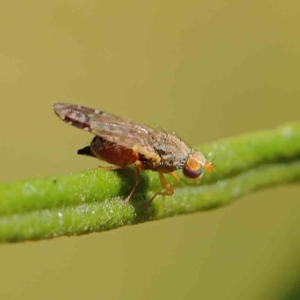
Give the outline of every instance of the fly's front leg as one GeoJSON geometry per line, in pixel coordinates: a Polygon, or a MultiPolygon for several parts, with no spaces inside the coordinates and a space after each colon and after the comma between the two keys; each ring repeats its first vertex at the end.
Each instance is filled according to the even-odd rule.
{"type": "MultiPolygon", "coordinates": [[[[164,196],[169,195],[173,195],[174,192],[173,187],[170,183],[168,183],[163,174],[164,173],[159,172],[159,178],[161,183],[164,188],[165,189],[159,192],[156,192],[152,198],[147,202],[146,207],[146,211],[153,200],[154,200],[156,196],[160,195],[164,196]]],[[[167,174],[171,175],[174,178],[179,182],[180,180],[180,178],[176,173],[172,172],[167,174]]]]}
{"type": "Polygon", "coordinates": [[[167,174],[170,175],[177,180],[178,183],[180,180],[180,178],[178,174],[174,172],[169,173],[167,174]]]}
{"type": "MultiPolygon", "coordinates": [[[[160,195],[164,196],[167,195],[173,195],[174,191],[173,188],[175,184],[171,185],[172,184],[168,183],[163,174],[164,173],[159,172],[159,178],[161,183],[164,188],[164,190],[155,194],[155,196],[160,195]]],[[[174,172],[169,172],[171,173],[166,173],[176,179],[178,183],[180,180],[180,179],[179,175],[174,172]]]]}

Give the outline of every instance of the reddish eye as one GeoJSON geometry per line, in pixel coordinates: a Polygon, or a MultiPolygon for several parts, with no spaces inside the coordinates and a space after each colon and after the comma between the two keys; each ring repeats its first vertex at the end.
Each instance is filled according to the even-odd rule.
{"type": "Polygon", "coordinates": [[[202,166],[197,159],[191,158],[192,157],[188,158],[186,163],[183,168],[183,172],[186,177],[191,178],[197,178],[202,175],[203,171],[203,167],[202,166]]]}

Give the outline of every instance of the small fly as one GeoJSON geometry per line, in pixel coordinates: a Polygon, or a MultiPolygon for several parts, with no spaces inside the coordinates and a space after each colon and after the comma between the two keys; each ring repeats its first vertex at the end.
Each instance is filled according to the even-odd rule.
{"type": "Polygon", "coordinates": [[[204,156],[201,152],[194,150],[187,146],[178,136],[173,133],[169,133],[127,120],[109,113],[99,110],[79,105],[63,103],[57,103],[53,105],[54,111],[59,118],[70,125],[91,133],[95,135],[89,146],[79,149],[77,153],[83,155],[91,156],[107,162],[119,168],[123,168],[133,164],[135,168],[135,183],[133,188],[124,201],[125,205],[128,202],[135,190],[140,180],[140,170],[150,170],[158,172],[159,178],[164,190],[155,193],[146,206],[148,206],[157,195],[172,195],[174,192],[172,186],[167,181],[163,174],[172,175],[177,181],[181,180],[175,171],[181,169],[187,178],[198,179],[202,177],[204,169],[209,172],[213,172],[215,165],[211,162],[206,160],[204,156]]]}

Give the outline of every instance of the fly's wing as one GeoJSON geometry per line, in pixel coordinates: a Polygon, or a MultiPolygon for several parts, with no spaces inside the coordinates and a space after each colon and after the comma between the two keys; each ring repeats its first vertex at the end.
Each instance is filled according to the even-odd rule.
{"type": "Polygon", "coordinates": [[[125,120],[112,114],[90,108],[84,106],[62,103],[57,103],[53,105],[55,114],[65,122],[73,126],[92,133],[118,145],[134,150],[148,157],[156,156],[155,151],[152,146],[154,142],[151,137],[156,133],[154,129],[136,123],[125,120]]]}

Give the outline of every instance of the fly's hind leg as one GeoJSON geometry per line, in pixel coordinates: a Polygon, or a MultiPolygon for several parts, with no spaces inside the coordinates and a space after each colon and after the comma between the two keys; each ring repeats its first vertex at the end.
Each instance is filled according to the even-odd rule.
{"type": "Polygon", "coordinates": [[[142,162],[141,162],[137,160],[134,164],[135,170],[135,181],[134,186],[129,195],[124,199],[123,203],[126,205],[129,201],[137,186],[140,181],[140,175],[139,168],[142,168],[142,162]]]}
{"type": "Polygon", "coordinates": [[[99,169],[107,171],[113,171],[121,169],[123,169],[123,167],[119,166],[98,166],[99,169]]]}
{"type": "MultiPolygon", "coordinates": [[[[163,174],[163,173],[160,172],[158,173],[159,177],[161,183],[164,188],[162,191],[158,192],[156,192],[152,198],[147,202],[146,207],[146,211],[153,200],[154,200],[156,196],[160,195],[164,196],[169,195],[173,195],[174,192],[173,187],[170,183],[168,183],[163,174]]],[[[180,177],[174,172],[169,173],[167,174],[170,175],[174,178],[179,182],[180,181],[180,177]]]]}

